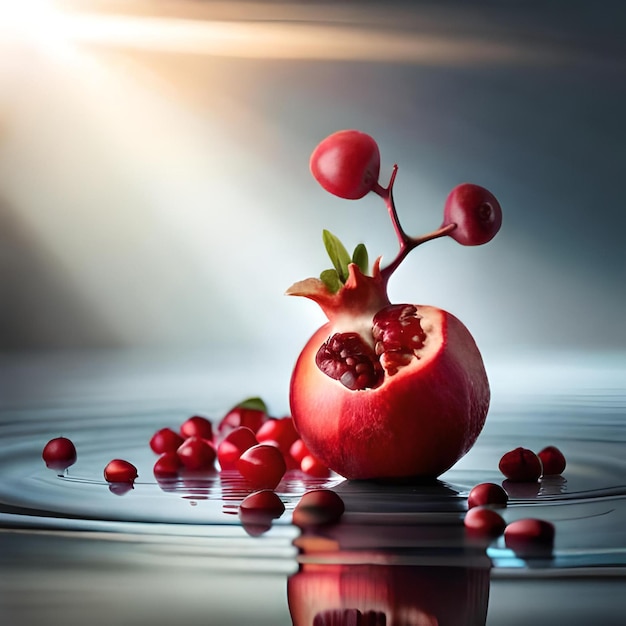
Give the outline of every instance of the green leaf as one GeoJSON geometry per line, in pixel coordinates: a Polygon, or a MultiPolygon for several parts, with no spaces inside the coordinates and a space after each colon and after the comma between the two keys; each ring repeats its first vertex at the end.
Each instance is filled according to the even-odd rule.
{"type": "Polygon", "coordinates": [[[364,275],[367,275],[369,271],[369,262],[368,253],[366,247],[363,243],[359,243],[355,248],[352,257],[352,262],[356,264],[364,275]]]}
{"type": "Polygon", "coordinates": [[[334,269],[327,269],[320,274],[320,278],[332,294],[340,290],[342,284],[339,278],[338,272],[334,269]]]}
{"type": "Polygon", "coordinates": [[[260,410],[267,413],[267,407],[264,401],[259,397],[252,397],[247,399],[236,405],[238,409],[239,408],[246,409],[260,410]]]}
{"type": "Polygon", "coordinates": [[[323,230],[323,241],[329,256],[333,264],[342,283],[345,283],[348,277],[348,266],[351,262],[351,259],[346,249],[339,239],[327,230],[323,230]]]}

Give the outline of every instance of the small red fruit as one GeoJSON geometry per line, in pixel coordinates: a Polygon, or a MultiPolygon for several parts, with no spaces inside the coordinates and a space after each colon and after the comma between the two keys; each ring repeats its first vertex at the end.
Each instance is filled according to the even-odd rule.
{"type": "Polygon", "coordinates": [[[217,450],[217,458],[222,470],[229,470],[236,469],[238,460],[244,451],[259,443],[253,431],[246,427],[242,426],[234,429],[219,443],[217,450]]]}
{"type": "Polygon", "coordinates": [[[191,437],[195,437],[211,441],[213,438],[212,424],[207,418],[196,415],[186,420],[181,426],[180,431],[183,438],[187,439],[191,437]]]}
{"type": "Polygon", "coordinates": [[[273,520],[279,517],[283,514],[285,507],[277,494],[271,490],[262,490],[251,494],[244,499],[239,508],[238,512],[241,523],[246,532],[252,536],[259,536],[271,528],[273,520]]]}
{"type": "Polygon", "coordinates": [[[469,532],[475,535],[493,537],[501,535],[504,530],[506,525],[504,520],[499,513],[488,507],[480,506],[476,506],[468,511],[464,520],[464,525],[469,532]]]}
{"type": "Polygon", "coordinates": [[[477,506],[506,506],[508,501],[508,497],[507,493],[501,486],[494,483],[481,483],[472,488],[468,496],[468,506],[470,509],[477,506]]]}
{"type": "Polygon", "coordinates": [[[300,464],[304,457],[310,455],[310,453],[306,445],[302,439],[297,439],[290,448],[290,454],[296,463],[300,464]]]}
{"type": "Polygon", "coordinates": [[[554,446],[548,446],[540,451],[538,454],[543,466],[543,475],[545,476],[562,474],[566,466],[566,459],[562,452],[554,446]]]}
{"type": "Polygon", "coordinates": [[[330,471],[328,467],[312,455],[308,454],[303,457],[300,463],[300,467],[301,471],[310,476],[318,478],[326,478],[330,476],[330,471]]]}
{"type": "Polygon", "coordinates": [[[74,444],[70,439],[63,437],[59,437],[51,440],[44,446],[42,453],[42,457],[45,462],[47,467],[59,471],[63,471],[75,463],[77,458],[77,452],[74,444]]]}
{"type": "Polygon", "coordinates": [[[246,450],[240,457],[237,463],[237,469],[246,480],[257,489],[274,489],[280,482],[286,471],[286,465],[284,457],[282,453],[276,446],[263,444],[258,444],[246,450]]]}
{"type": "Polygon", "coordinates": [[[290,447],[299,437],[294,425],[292,417],[285,417],[280,419],[274,418],[270,418],[262,424],[256,433],[256,437],[259,443],[271,441],[275,442],[280,449],[285,455],[289,454],[290,447]]]}
{"type": "Polygon", "coordinates": [[[157,460],[154,465],[153,470],[154,475],[159,477],[176,476],[183,465],[177,453],[169,451],[162,454],[157,460]]]}
{"type": "Polygon", "coordinates": [[[177,454],[182,464],[186,469],[194,471],[203,471],[213,469],[216,456],[215,450],[211,443],[199,437],[190,437],[178,448],[177,454]]]}
{"type": "Polygon", "coordinates": [[[107,464],[104,470],[104,477],[108,482],[115,483],[132,483],[138,476],[137,468],[128,461],[119,459],[114,459],[107,464]]]}
{"type": "Polygon", "coordinates": [[[239,427],[246,427],[256,433],[267,418],[267,412],[262,408],[254,408],[254,404],[248,407],[248,401],[245,402],[232,408],[222,419],[218,425],[217,429],[219,438],[223,438],[232,430],[239,427]]]}
{"type": "Polygon", "coordinates": [[[521,482],[533,482],[538,480],[542,474],[542,464],[540,459],[535,453],[528,449],[520,447],[510,451],[503,455],[499,463],[499,468],[506,478],[512,481],[521,482]]]}
{"type": "Polygon", "coordinates": [[[545,556],[551,554],[553,547],[555,532],[555,528],[553,524],[544,520],[528,518],[519,520],[509,523],[504,532],[505,545],[521,557],[545,556]]]}
{"type": "Polygon", "coordinates": [[[313,152],[310,161],[311,172],[315,178],[325,190],[337,196],[347,199],[357,199],[361,198],[374,188],[378,181],[380,166],[380,155],[378,145],[372,137],[362,132],[355,130],[342,130],[334,133],[322,141],[313,152]]]}
{"type": "Polygon", "coordinates": [[[175,452],[184,440],[181,436],[170,428],[162,428],[153,435],[150,441],[150,446],[153,451],[158,454],[162,454],[168,452],[175,452]]]}
{"type": "Polygon", "coordinates": [[[327,489],[316,489],[307,492],[304,494],[294,509],[292,520],[295,525],[301,528],[320,525],[337,523],[345,511],[345,504],[339,495],[334,491],[327,489]]]}
{"type": "Polygon", "coordinates": [[[454,188],[450,193],[445,203],[443,227],[453,223],[457,226],[448,235],[463,245],[473,246],[485,244],[496,235],[502,225],[502,211],[499,203],[493,194],[486,189],[477,185],[465,183],[454,188]]]}

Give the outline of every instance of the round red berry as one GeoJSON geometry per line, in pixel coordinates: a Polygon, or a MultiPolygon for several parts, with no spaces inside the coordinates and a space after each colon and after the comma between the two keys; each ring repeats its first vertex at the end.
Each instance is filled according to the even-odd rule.
{"type": "Polygon", "coordinates": [[[194,471],[203,471],[213,469],[216,457],[216,453],[213,445],[204,439],[197,437],[189,437],[177,450],[177,454],[182,464],[186,469],[194,471]]]}
{"type": "Polygon", "coordinates": [[[300,463],[300,467],[301,471],[310,476],[318,478],[326,478],[330,476],[330,471],[328,467],[311,454],[308,454],[303,457],[300,463]]]}
{"type": "Polygon", "coordinates": [[[533,482],[538,480],[542,474],[542,463],[538,456],[531,450],[520,447],[510,451],[503,455],[499,463],[499,468],[505,477],[511,481],[528,482],[533,482]]]}
{"type": "Polygon", "coordinates": [[[548,446],[541,450],[538,454],[543,466],[543,475],[545,476],[562,474],[566,466],[566,459],[562,452],[556,446],[548,446]]]}
{"type": "Polygon", "coordinates": [[[168,452],[175,452],[184,440],[181,436],[170,428],[162,428],[153,435],[150,441],[150,446],[153,451],[158,454],[162,454],[168,452]]]}
{"type": "Polygon", "coordinates": [[[219,437],[224,437],[232,430],[239,427],[247,427],[255,434],[267,418],[267,414],[263,409],[248,408],[240,406],[236,406],[225,415],[219,423],[217,429],[219,437]]]}
{"type": "Polygon", "coordinates": [[[552,552],[555,534],[555,528],[553,524],[545,520],[530,518],[519,520],[509,523],[504,532],[505,545],[519,555],[524,557],[545,556],[552,552]]]}
{"type": "Polygon", "coordinates": [[[481,483],[472,488],[468,496],[468,508],[472,508],[478,506],[506,506],[508,501],[508,494],[501,486],[494,483],[481,483]]]}
{"type": "Polygon", "coordinates": [[[75,463],[77,458],[77,452],[74,444],[70,439],[63,437],[59,437],[51,440],[44,446],[42,453],[42,457],[48,468],[59,471],[63,471],[75,463]]]}
{"type": "Polygon", "coordinates": [[[303,528],[303,527],[329,524],[338,522],[345,510],[345,506],[343,501],[337,493],[328,489],[316,489],[307,492],[304,494],[294,509],[292,521],[297,526],[303,528]]]}
{"type": "Polygon", "coordinates": [[[279,496],[272,489],[264,489],[252,493],[245,497],[240,506],[241,509],[256,510],[260,510],[274,514],[274,518],[280,516],[285,511],[285,507],[279,496]]]}
{"type": "Polygon", "coordinates": [[[213,434],[212,423],[207,418],[196,415],[186,420],[180,427],[180,432],[183,438],[186,439],[193,437],[201,438],[210,441],[213,439],[213,434]]]}
{"type": "Polygon", "coordinates": [[[256,433],[256,437],[259,443],[271,441],[276,443],[277,445],[285,455],[288,454],[291,446],[299,437],[294,425],[291,417],[285,417],[280,419],[274,418],[270,418],[262,424],[256,433]]]}
{"type": "Polygon", "coordinates": [[[310,168],[314,177],[325,190],[337,196],[348,199],[360,199],[374,188],[378,181],[380,166],[380,155],[377,143],[371,136],[356,130],[343,130],[332,134],[319,143],[311,155],[310,168]]]}
{"type": "Polygon", "coordinates": [[[286,465],[284,457],[282,453],[276,446],[264,444],[258,444],[248,449],[242,454],[237,462],[237,469],[246,480],[257,489],[274,489],[280,482],[286,471],[286,465]]]}
{"type": "Polygon", "coordinates": [[[114,459],[107,464],[104,470],[104,477],[108,482],[115,483],[129,483],[134,481],[138,475],[137,468],[128,461],[120,459],[114,459]]]}
{"type": "Polygon", "coordinates": [[[259,443],[253,431],[249,428],[242,426],[236,428],[229,432],[223,440],[219,444],[217,450],[217,457],[221,470],[232,470],[237,468],[237,463],[240,457],[246,450],[259,443]]]}
{"type": "Polygon", "coordinates": [[[501,535],[505,528],[505,521],[499,513],[489,507],[477,506],[468,511],[465,517],[464,524],[467,530],[475,535],[493,537],[501,535]]]}
{"type": "Polygon", "coordinates": [[[164,452],[157,460],[154,465],[153,470],[154,475],[159,477],[176,476],[181,468],[182,464],[177,452],[164,452]]]}
{"type": "Polygon", "coordinates": [[[302,439],[298,439],[293,442],[290,448],[290,455],[299,465],[305,456],[309,455],[310,453],[306,445],[302,439]]]}

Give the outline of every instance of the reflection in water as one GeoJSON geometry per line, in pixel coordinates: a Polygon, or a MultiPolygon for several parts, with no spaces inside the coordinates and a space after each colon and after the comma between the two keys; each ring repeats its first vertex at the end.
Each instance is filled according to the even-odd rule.
{"type": "Polygon", "coordinates": [[[390,486],[374,490],[370,501],[357,498],[362,489],[374,489],[371,483],[342,483],[338,489],[347,499],[346,513],[342,522],[335,525],[307,529],[293,542],[299,549],[299,570],[288,579],[288,602],[294,626],[477,626],[486,624],[491,563],[483,546],[466,540],[462,517],[458,511],[460,502],[452,497],[452,490],[441,483],[410,489],[411,497],[375,511],[390,486]],[[349,505],[361,501],[357,511],[349,505]]]}

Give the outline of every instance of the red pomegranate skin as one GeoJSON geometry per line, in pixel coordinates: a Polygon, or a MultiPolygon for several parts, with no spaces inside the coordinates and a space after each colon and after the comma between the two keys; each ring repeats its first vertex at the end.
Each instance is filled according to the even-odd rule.
{"type": "Polygon", "coordinates": [[[416,305],[427,334],[426,346],[430,346],[419,359],[415,359],[394,375],[386,375],[383,384],[376,388],[353,391],[323,373],[314,362],[319,346],[335,331],[332,322],[325,324],[310,339],[297,360],[290,385],[290,403],[295,426],[312,454],[346,479],[359,479],[413,477],[437,477],[447,470],[472,447],[484,425],[490,401],[490,389],[482,358],[473,338],[462,322],[453,315],[436,307],[416,305]]]}

